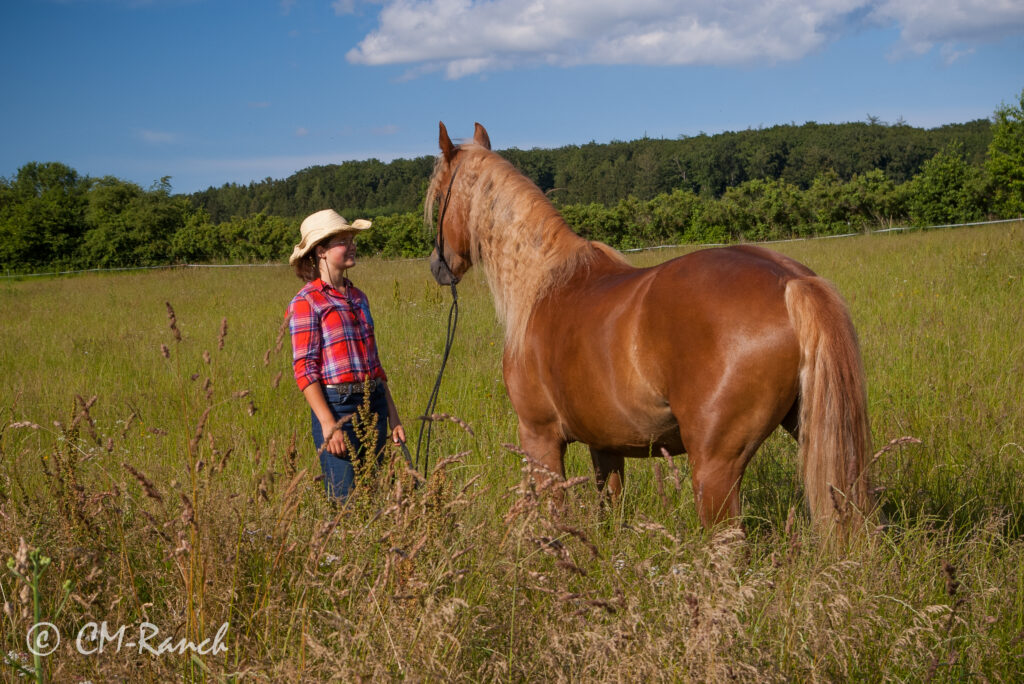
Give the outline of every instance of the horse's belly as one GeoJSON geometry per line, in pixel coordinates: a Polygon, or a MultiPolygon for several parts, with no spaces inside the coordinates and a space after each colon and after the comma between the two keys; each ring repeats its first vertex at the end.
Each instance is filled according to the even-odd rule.
{"type": "Polygon", "coordinates": [[[620,451],[642,451],[644,456],[653,447],[657,452],[663,445],[674,453],[680,453],[682,449],[677,422],[667,402],[652,398],[638,400],[634,397],[628,400],[612,391],[595,391],[568,392],[566,397],[560,412],[567,436],[595,448],[620,451]]]}

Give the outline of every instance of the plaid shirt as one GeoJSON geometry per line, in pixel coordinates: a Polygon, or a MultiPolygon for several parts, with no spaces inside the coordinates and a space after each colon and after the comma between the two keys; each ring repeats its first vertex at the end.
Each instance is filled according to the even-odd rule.
{"type": "Polygon", "coordinates": [[[319,278],[306,284],[292,300],[288,309],[293,355],[294,376],[301,391],[317,380],[327,384],[363,382],[367,377],[384,381],[388,379],[379,360],[374,334],[374,327],[366,295],[345,279],[346,296],[319,278]]]}

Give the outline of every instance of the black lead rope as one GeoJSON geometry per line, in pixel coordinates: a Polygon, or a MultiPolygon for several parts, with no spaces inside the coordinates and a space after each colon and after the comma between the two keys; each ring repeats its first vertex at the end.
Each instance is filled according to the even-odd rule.
{"type": "Polygon", "coordinates": [[[420,451],[425,431],[426,437],[423,472],[424,477],[428,476],[429,453],[432,434],[433,419],[443,375],[454,340],[459,315],[458,300],[456,285],[454,280],[451,284],[452,302],[449,311],[445,346],[439,371],[429,400],[423,416],[420,417],[421,424],[417,446],[417,453],[416,462],[418,467],[420,451]]]}
{"type": "Polygon", "coordinates": [[[435,245],[439,259],[445,271],[449,274],[452,302],[449,310],[444,350],[438,374],[424,413],[420,418],[421,424],[418,438],[415,462],[417,469],[425,431],[426,437],[424,456],[423,476],[427,478],[428,472],[430,443],[432,435],[433,416],[435,412],[444,371],[453,345],[457,327],[459,313],[457,287],[457,280],[448,265],[444,255],[444,244],[443,223],[448,207],[453,183],[458,171],[457,166],[450,179],[439,219],[435,245]]]}

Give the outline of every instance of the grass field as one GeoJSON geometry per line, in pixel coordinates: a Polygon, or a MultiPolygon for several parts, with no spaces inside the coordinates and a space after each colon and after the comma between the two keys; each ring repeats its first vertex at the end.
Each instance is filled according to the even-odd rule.
{"type": "MultiPolygon", "coordinates": [[[[501,332],[478,270],[460,285],[461,320],[438,409],[456,419],[435,421],[430,477],[420,488],[396,457],[385,473],[368,474],[346,509],[332,509],[322,496],[304,403],[291,378],[288,338],[279,332],[286,304],[301,284],[285,267],[185,270],[0,282],[0,548],[9,564],[0,579],[2,676],[6,680],[94,681],[395,679],[475,681],[1020,681],[1024,674],[1024,224],[789,243],[775,246],[835,282],[850,304],[865,356],[876,458],[873,471],[886,523],[843,552],[827,549],[814,537],[804,506],[792,439],[778,432],[760,449],[744,480],[744,528],[705,533],[698,526],[685,458],[629,461],[625,499],[617,510],[603,510],[590,481],[590,456],[577,444],[567,455],[569,512],[553,516],[514,448],[516,422],[500,380],[501,332]],[[210,642],[227,623],[218,654],[152,654],[135,643],[145,622],[161,630],[149,645],[210,642]],[[51,622],[63,637],[54,654],[34,658],[25,642],[32,625],[51,622]],[[75,642],[104,620],[112,633],[126,625],[122,643],[75,642]]],[[[382,356],[413,445],[442,352],[449,293],[433,284],[426,262],[362,260],[351,276],[371,298],[382,356]]],[[[649,265],[678,254],[679,250],[630,255],[637,265],[649,265]]]]}

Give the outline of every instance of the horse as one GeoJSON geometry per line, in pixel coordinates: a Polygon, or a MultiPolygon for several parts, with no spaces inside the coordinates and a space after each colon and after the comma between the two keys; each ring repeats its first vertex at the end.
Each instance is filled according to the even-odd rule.
{"type": "Polygon", "coordinates": [[[438,155],[425,197],[424,222],[433,231],[435,211],[440,211],[430,263],[437,284],[452,285],[474,264],[481,265],[505,333],[502,366],[505,387],[517,416],[520,447],[533,459],[563,479],[566,445],[576,440],[589,446],[598,489],[617,501],[624,485],[624,458],[687,453],[700,523],[706,528],[740,517],[740,486],[744,470],[764,440],[781,424],[797,441],[805,493],[814,525],[853,530],[872,507],[867,474],[871,441],[863,364],[850,312],[835,287],[796,260],[761,247],[746,244],[699,250],[649,268],[634,268],[612,247],[583,238],[572,230],[543,192],[492,149],[487,131],[477,122],[472,140],[455,146],[441,121],[438,155]]]}

